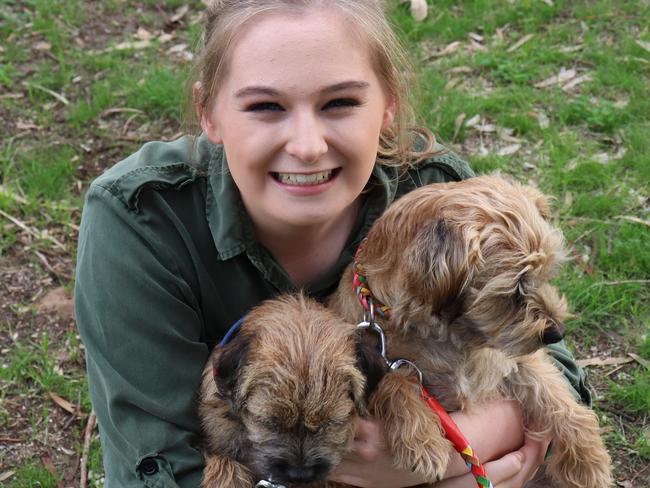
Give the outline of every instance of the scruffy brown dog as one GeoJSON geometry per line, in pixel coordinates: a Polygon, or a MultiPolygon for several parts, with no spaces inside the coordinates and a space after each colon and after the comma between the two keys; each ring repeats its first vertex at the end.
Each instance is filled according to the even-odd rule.
{"type": "Polygon", "coordinates": [[[344,324],[341,318],[315,301],[299,295],[282,297],[265,302],[248,313],[235,337],[222,347],[215,348],[204,370],[199,403],[199,410],[205,441],[204,452],[206,459],[203,488],[251,488],[260,480],[269,480],[287,486],[325,486],[325,480],[347,450],[357,416],[366,414],[366,401],[386,370],[385,362],[375,348],[364,345],[354,324],[344,324]]]}
{"type": "MultiPolygon", "coordinates": [[[[610,459],[600,437],[597,417],[591,410],[577,403],[570,388],[542,347],[561,339],[567,311],[566,301],[549,282],[563,258],[563,237],[548,221],[550,213],[546,197],[534,188],[523,186],[498,176],[483,176],[456,183],[430,185],[411,192],[392,205],[374,224],[357,258],[373,297],[391,308],[390,316],[380,322],[386,333],[389,359],[405,358],[414,362],[423,371],[424,384],[448,411],[469,410],[496,397],[519,400],[528,432],[552,436],[552,453],[545,471],[562,486],[573,488],[603,488],[611,486],[610,459]]],[[[386,438],[399,466],[413,469],[431,482],[444,473],[451,446],[442,436],[439,423],[405,374],[386,374],[369,404],[370,413],[385,420],[386,438]]],[[[352,285],[353,267],[348,268],[330,305],[349,321],[359,321],[363,311],[352,285]]]]}

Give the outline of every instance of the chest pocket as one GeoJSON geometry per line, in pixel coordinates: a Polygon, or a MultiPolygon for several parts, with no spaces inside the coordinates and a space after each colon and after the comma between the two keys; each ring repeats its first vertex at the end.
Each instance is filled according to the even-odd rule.
{"type": "Polygon", "coordinates": [[[116,196],[131,210],[138,212],[138,199],[141,193],[146,190],[180,189],[186,185],[205,175],[205,171],[185,163],[172,163],[166,165],[146,166],[137,168],[130,171],[116,179],[107,189],[116,196]]]}

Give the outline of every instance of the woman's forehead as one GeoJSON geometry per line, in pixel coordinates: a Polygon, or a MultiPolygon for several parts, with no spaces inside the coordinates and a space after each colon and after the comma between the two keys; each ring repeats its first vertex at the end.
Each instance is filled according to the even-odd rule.
{"type": "Polygon", "coordinates": [[[297,14],[281,12],[264,15],[252,20],[233,41],[229,55],[229,74],[237,83],[274,84],[286,85],[299,74],[301,78],[309,77],[323,86],[346,80],[363,80],[372,74],[371,58],[368,46],[342,15],[332,10],[318,10],[297,14]]]}

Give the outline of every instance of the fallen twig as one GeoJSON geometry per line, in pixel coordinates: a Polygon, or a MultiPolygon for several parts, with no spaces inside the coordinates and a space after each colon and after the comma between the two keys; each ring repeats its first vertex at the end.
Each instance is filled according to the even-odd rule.
{"type": "Polygon", "coordinates": [[[38,239],[43,239],[48,240],[54,244],[61,249],[67,251],[67,247],[55,238],[46,234],[45,232],[29,227],[28,225],[0,209],[0,215],[1,215],[9,220],[26,232],[38,239]]]}
{"type": "Polygon", "coordinates": [[[598,286],[612,286],[630,284],[650,284],[650,279],[640,279],[638,280],[632,280],[610,281],[603,281],[594,283],[588,287],[591,288],[598,286]]]}
{"type": "Polygon", "coordinates": [[[650,226],[650,222],[649,220],[645,220],[632,216],[626,216],[620,215],[622,216],[616,216],[615,218],[617,219],[626,220],[631,222],[638,223],[643,225],[650,226]]]}
{"type": "Polygon", "coordinates": [[[507,49],[507,52],[510,53],[514,52],[516,50],[524,44],[534,37],[534,34],[528,34],[519,39],[516,43],[507,49]]]}
{"type": "Polygon", "coordinates": [[[88,471],[87,466],[88,462],[88,458],[91,440],[96,421],[96,417],[94,411],[91,411],[88,420],[84,434],[84,441],[82,455],[80,463],[80,488],[86,488],[88,479],[88,471]]]}
{"type": "Polygon", "coordinates": [[[69,105],[70,102],[62,95],[47,88],[39,84],[32,82],[23,82],[22,84],[25,86],[37,89],[46,93],[57,99],[65,105],[69,105]]]}

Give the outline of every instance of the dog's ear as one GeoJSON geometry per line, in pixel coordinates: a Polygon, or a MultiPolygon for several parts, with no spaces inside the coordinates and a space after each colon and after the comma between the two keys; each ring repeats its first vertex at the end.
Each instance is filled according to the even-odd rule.
{"type": "Polygon", "coordinates": [[[544,220],[549,220],[552,215],[550,204],[549,197],[536,188],[532,186],[526,185],[522,185],[521,187],[526,196],[535,206],[544,220]]]}
{"type": "Polygon", "coordinates": [[[363,338],[363,332],[357,331],[355,335],[356,363],[357,369],[361,372],[365,379],[363,386],[359,385],[353,385],[353,399],[358,411],[362,416],[367,413],[366,407],[372,393],[376,390],[379,383],[387,371],[387,365],[378,350],[376,346],[371,344],[363,338]]]}
{"type": "Polygon", "coordinates": [[[405,251],[404,265],[406,296],[414,298],[421,304],[430,307],[431,313],[438,315],[441,310],[454,303],[463,292],[473,276],[481,259],[479,232],[471,227],[453,226],[443,219],[434,219],[421,229],[405,251]]]}
{"type": "Polygon", "coordinates": [[[242,373],[247,360],[251,339],[247,335],[240,332],[227,344],[223,348],[220,354],[214,359],[213,364],[215,381],[219,395],[223,398],[234,401],[234,394],[238,379],[242,373]]]}

